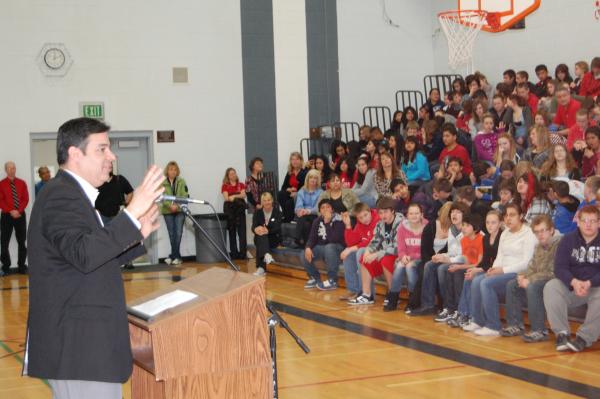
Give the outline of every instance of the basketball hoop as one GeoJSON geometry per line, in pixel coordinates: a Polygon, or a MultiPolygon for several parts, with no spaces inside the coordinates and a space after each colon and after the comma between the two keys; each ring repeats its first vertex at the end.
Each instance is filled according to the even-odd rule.
{"type": "Polygon", "coordinates": [[[487,22],[488,12],[483,10],[454,10],[441,13],[437,16],[448,41],[449,55],[449,66],[454,69],[459,67],[465,65],[473,69],[473,50],[476,37],[482,28],[487,22]]]}

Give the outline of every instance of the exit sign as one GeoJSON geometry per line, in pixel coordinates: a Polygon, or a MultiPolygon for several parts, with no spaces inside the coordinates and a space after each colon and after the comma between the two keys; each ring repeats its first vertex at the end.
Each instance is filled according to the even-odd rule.
{"type": "Polygon", "coordinates": [[[104,114],[104,103],[100,102],[88,102],[84,103],[80,103],[80,116],[91,118],[103,120],[105,115],[104,114]]]}

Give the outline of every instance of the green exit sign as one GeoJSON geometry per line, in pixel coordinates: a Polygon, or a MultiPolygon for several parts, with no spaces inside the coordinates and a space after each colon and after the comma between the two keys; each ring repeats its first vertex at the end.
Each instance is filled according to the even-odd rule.
{"type": "Polygon", "coordinates": [[[90,102],[88,103],[80,103],[80,115],[84,117],[92,118],[97,119],[104,119],[104,104],[100,102],[90,102]]]}

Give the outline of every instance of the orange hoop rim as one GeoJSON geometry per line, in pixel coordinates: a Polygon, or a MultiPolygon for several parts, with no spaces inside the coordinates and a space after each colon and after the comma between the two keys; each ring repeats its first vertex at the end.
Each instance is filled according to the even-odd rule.
{"type": "Polygon", "coordinates": [[[445,18],[449,19],[458,17],[459,20],[463,18],[461,15],[468,17],[477,15],[485,17],[490,13],[484,10],[464,10],[450,10],[438,13],[438,18],[445,18]]]}

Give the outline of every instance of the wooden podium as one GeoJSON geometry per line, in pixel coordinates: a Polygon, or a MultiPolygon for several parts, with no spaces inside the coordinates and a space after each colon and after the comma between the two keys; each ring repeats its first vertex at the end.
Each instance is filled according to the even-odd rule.
{"type": "Polygon", "coordinates": [[[255,398],[273,398],[272,370],[265,298],[264,279],[247,274],[219,268],[212,268],[133,302],[128,306],[135,306],[177,289],[195,293],[197,298],[161,313],[148,321],[129,314],[129,325],[134,364],[131,382],[133,399],[255,398]]]}

